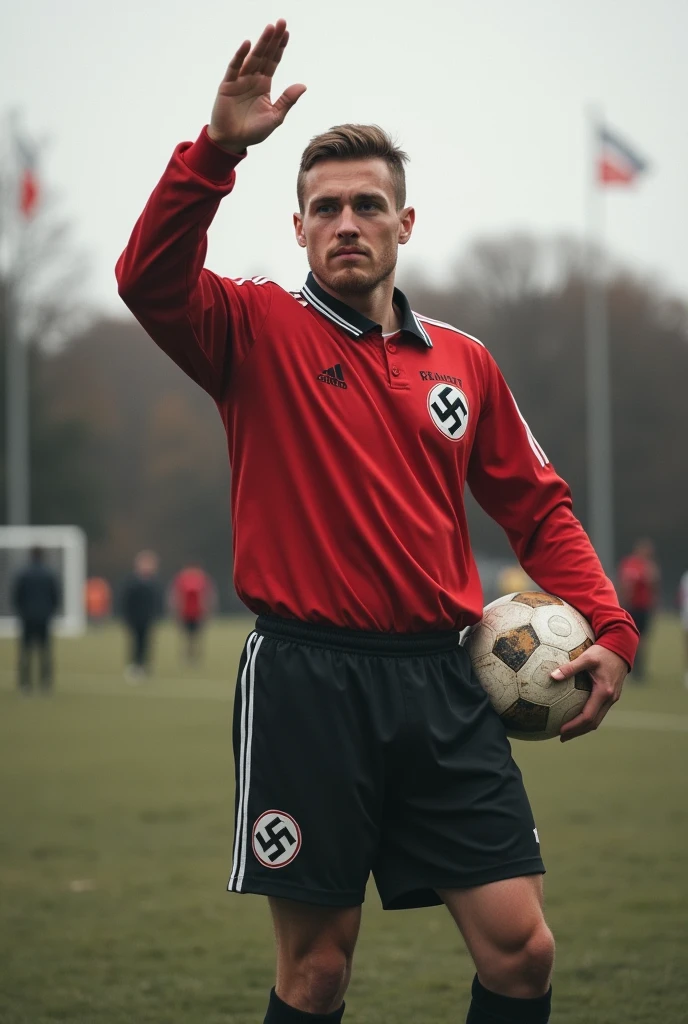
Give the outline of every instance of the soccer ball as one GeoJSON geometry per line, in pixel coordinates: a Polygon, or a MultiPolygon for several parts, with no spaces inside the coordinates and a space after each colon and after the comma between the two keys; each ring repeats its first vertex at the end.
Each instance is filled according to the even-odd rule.
{"type": "Polygon", "coordinates": [[[541,592],[521,592],[502,597],[485,607],[482,621],[470,629],[463,641],[477,677],[505,726],[509,736],[526,740],[547,739],[558,735],[562,725],[580,713],[592,688],[592,681],[587,671],[561,682],[551,679],[550,674],[554,669],[576,658],[594,643],[594,634],[589,623],[578,611],[559,598],[541,592]]]}

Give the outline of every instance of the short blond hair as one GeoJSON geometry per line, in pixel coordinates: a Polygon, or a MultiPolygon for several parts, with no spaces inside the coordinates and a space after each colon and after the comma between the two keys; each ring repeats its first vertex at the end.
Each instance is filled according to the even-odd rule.
{"type": "Polygon", "coordinates": [[[396,206],[398,210],[404,207],[406,198],[406,186],[404,165],[409,159],[407,154],[396,145],[390,135],[377,125],[344,124],[333,127],[328,131],[312,138],[302,155],[297,180],[297,195],[300,211],[304,209],[305,175],[318,162],[329,160],[347,160],[379,158],[385,161],[390,169],[394,185],[396,206]]]}

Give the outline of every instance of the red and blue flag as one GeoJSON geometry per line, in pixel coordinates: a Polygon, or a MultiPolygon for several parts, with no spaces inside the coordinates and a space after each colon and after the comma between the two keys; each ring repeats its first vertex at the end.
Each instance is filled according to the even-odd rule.
{"type": "Polygon", "coordinates": [[[647,170],[648,164],[637,152],[616,134],[604,127],[599,129],[599,144],[597,164],[597,181],[603,185],[623,185],[632,183],[642,173],[647,170]]]}
{"type": "Polygon", "coordinates": [[[40,197],[40,187],[37,169],[37,146],[29,141],[17,132],[15,132],[15,141],[19,166],[18,189],[18,203],[20,211],[25,218],[30,218],[37,208],[40,197]]]}

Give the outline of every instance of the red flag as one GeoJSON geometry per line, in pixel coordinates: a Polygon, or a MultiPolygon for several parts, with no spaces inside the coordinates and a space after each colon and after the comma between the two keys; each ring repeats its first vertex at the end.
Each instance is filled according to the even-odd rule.
{"type": "Polygon", "coordinates": [[[623,185],[632,183],[642,173],[647,170],[648,164],[638,153],[616,135],[605,128],[600,128],[599,133],[599,146],[597,164],[597,174],[598,182],[603,185],[623,185]]]}
{"type": "Polygon", "coordinates": [[[18,203],[20,211],[25,218],[30,218],[35,212],[40,200],[40,186],[36,168],[37,164],[37,147],[16,133],[15,138],[17,150],[19,169],[18,196],[18,203]]]}

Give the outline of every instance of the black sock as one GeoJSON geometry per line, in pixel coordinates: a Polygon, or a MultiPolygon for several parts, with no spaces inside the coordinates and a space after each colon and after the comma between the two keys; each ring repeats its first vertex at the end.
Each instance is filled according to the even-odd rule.
{"type": "Polygon", "coordinates": [[[495,993],[483,987],[476,974],[472,988],[472,1000],[467,1019],[465,1024],[547,1024],[550,1018],[552,988],[543,996],[529,999],[509,997],[495,993]]]}
{"type": "Polygon", "coordinates": [[[271,991],[269,1005],[264,1024],[322,1024],[340,1024],[344,1013],[345,1003],[339,1009],[329,1014],[313,1014],[293,1008],[280,999],[273,987],[271,991]]]}

